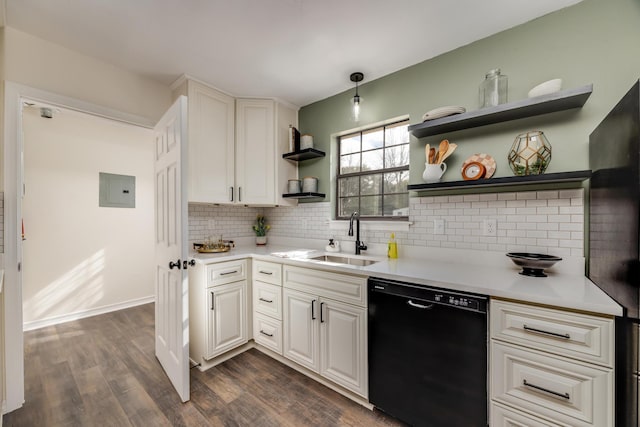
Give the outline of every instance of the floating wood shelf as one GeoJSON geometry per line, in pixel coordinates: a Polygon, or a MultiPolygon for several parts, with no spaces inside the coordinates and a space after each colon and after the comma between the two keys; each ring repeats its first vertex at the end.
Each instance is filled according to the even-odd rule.
{"type": "Polygon", "coordinates": [[[593,85],[589,84],[578,88],[561,91],[546,95],[521,100],[468,112],[427,121],[409,126],[409,132],[418,138],[478,127],[503,122],[582,107],[592,93],[593,85]]]}
{"type": "Polygon", "coordinates": [[[285,159],[297,161],[302,161],[317,158],[325,157],[325,152],[312,148],[308,148],[296,152],[292,152],[283,154],[282,157],[285,159]]]}
{"type": "Polygon", "coordinates": [[[286,198],[307,199],[312,198],[325,198],[325,194],[321,193],[309,192],[304,192],[302,193],[293,193],[283,194],[283,197],[286,198]]]}
{"type": "Polygon", "coordinates": [[[484,179],[469,181],[457,181],[417,184],[412,184],[408,185],[408,189],[414,191],[442,190],[451,189],[460,189],[490,187],[500,187],[557,183],[576,182],[580,182],[590,178],[592,174],[590,170],[577,171],[545,174],[539,175],[517,176],[484,179]]]}

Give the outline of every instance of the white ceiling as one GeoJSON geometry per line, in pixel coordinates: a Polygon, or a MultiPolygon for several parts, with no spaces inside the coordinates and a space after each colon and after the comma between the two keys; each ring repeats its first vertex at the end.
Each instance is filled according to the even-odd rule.
{"type": "Polygon", "coordinates": [[[168,85],[184,73],[207,82],[236,96],[277,97],[301,106],[323,99],[353,87],[348,75],[355,71],[363,72],[367,82],[564,7],[577,3],[582,0],[215,0],[6,0],[6,25],[151,78],[168,85]]]}

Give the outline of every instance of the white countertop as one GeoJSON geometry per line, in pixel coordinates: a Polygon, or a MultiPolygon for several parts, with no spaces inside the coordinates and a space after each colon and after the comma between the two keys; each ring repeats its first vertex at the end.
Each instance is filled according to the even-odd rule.
{"type": "MultiPolygon", "coordinates": [[[[472,265],[467,263],[411,258],[390,259],[363,255],[363,258],[377,258],[381,261],[365,267],[321,262],[305,259],[326,252],[310,249],[270,245],[265,247],[247,246],[233,248],[230,252],[219,254],[190,254],[197,262],[208,263],[239,259],[248,257],[313,268],[410,282],[442,288],[548,305],[609,315],[621,316],[623,312],[621,307],[586,277],[562,272],[547,271],[548,277],[544,278],[528,277],[517,274],[521,270],[514,265],[510,268],[492,265],[472,265]]],[[[338,253],[333,255],[353,255],[346,253],[338,253]]]]}

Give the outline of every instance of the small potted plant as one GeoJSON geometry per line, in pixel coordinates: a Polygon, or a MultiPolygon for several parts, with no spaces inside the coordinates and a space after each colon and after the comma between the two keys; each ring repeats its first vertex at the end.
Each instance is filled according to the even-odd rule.
{"type": "Polygon", "coordinates": [[[271,227],[266,224],[266,219],[262,214],[257,215],[255,224],[252,227],[256,234],[256,245],[266,245],[267,241],[266,233],[271,227]]]}

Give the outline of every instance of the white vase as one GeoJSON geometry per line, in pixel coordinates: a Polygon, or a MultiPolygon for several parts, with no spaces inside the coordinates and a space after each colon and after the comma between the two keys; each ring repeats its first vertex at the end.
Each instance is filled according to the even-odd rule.
{"type": "Polygon", "coordinates": [[[267,236],[256,236],[256,245],[262,246],[267,244],[267,236]]]}

